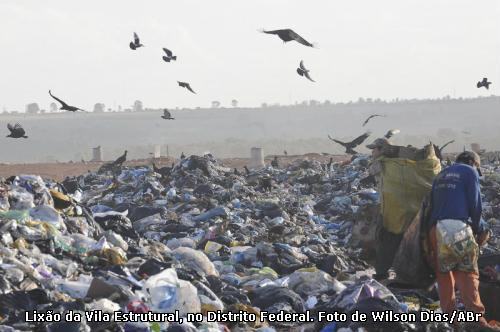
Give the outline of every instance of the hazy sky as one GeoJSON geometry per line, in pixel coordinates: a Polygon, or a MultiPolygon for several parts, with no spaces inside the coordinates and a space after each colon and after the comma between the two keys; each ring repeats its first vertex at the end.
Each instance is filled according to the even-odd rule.
{"type": "Polygon", "coordinates": [[[182,107],[207,106],[215,99],[227,106],[234,97],[243,106],[253,106],[265,102],[289,103],[308,99],[344,101],[365,97],[389,99],[437,97],[445,95],[474,96],[500,93],[500,1],[496,0],[404,0],[315,1],[281,0],[161,0],[134,1],[124,0],[29,0],[1,0],[0,69],[0,106],[12,110],[24,110],[25,103],[36,102],[46,109],[52,100],[47,92],[51,88],[54,94],[74,105],[89,109],[97,102],[104,102],[108,108],[119,105],[130,107],[136,98],[149,107],[182,107]],[[285,45],[275,36],[258,33],[262,29],[292,28],[310,42],[316,42],[320,48],[314,49],[292,42],[285,45]],[[317,83],[299,77],[295,71],[302,58],[317,83]],[[168,47],[178,55],[178,62],[167,63],[162,61],[162,47],[168,47]],[[128,45],[135,30],[146,46],[133,52],[128,45]],[[485,75],[493,82],[489,92],[475,88],[475,83],[485,75]],[[197,96],[177,86],[177,80],[190,82],[197,96]]]}

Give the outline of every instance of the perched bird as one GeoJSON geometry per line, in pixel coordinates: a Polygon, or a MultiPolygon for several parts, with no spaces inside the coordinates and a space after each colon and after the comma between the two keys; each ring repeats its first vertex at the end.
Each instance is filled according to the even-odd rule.
{"type": "Polygon", "coordinates": [[[369,132],[366,133],[361,135],[350,142],[342,142],[338,140],[331,138],[328,134],[329,139],[341,145],[346,149],[346,153],[351,154],[357,154],[357,152],[353,149],[356,147],[361,144],[370,136],[369,132]]]}
{"type": "Polygon", "coordinates": [[[186,158],[186,157],[182,151],[180,158],[182,160],[186,158]]]}
{"type": "Polygon", "coordinates": [[[173,54],[169,49],[165,48],[163,48],[164,53],[165,51],[166,56],[163,56],[162,59],[166,62],[170,62],[171,60],[175,61],[177,58],[177,56],[173,56],[173,54]]]}
{"type": "Polygon", "coordinates": [[[455,141],[456,140],[451,140],[440,147],[434,144],[433,145],[435,153],[439,160],[443,160],[443,155],[442,151],[450,144],[454,143],[455,141]]]}
{"type": "Polygon", "coordinates": [[[393,136],[401,132],[400,131],[399,129],[392,129],[390,130],[386,133],[384,137],[388,139],[389,139],[393,136]]]}
{"type": "Polygon", "coordinates": [[[377,117],[385,117],[384,115],[374,114],[372,115],[370,115],[364,122],[362,126],[364,127],[372,118],[377,117]]]}
{"type": "Polygon", "coordinates": [[[482,81],[477,82],[477,88],[486,87],[484,88],[489,89],[489,85],[492,83],[487,81],[489,80],[485,77],[482,81]]]}
{"type": "Polygon", "coordinates": [[[136,32],[134,32],[134,41],[129,43],[130,48],[133,50],[135,50],[140,47],[144,47],[143,43],[142,45],[139,38],[136,32]]]}
{"type": "Polygon", "coordinates": [[[187,89],[191,92],[195,94],[197,93],[195,92],[194,92],[190,86],[190,84],[186,82],[182,82],[178,81],[178,84],[179,86],[187,89]]]}
{"type": "Polygon", "coordinates": [[[283,151],[283,152],[286,157],[288,154],[286,150],[283,151]]]}
{"type": "Polygon", "coordinates": [[[66,104],[65,102],[51,94],[51,90],[49,90],[49,95],[60,103],[61,103],[61,105],[60,110],[64,110],[74,112],[78,111],[78,110],[86,112],[86,111],[80,108],[66,104]]]}
{"type": "Polygon", "coordinates": [[[159,174],[163,177],[168,177],[170,174],[174,166],[174,164],[173,163],[171,167],[167,167],[169,166],[159,168],[155,165],[154,161],[153,164],[153,168],[154,172],[159,174]]]}
{"type": "Polygon", "coordinates": [[[273,30],[269,31],[263,30],[261,32],[269,34],[273,34],[278,36],[280,39],[284,41],[284,43],[294,40],[299,43],[309,47],[314,47],[314,45],[310,43],[303,38],[291,29],[281,29],[279,30],[273,30]]]}
{"type": "Polygon", "coordinates": [[[331,167],[333,163],[333,158],[332,156],[327,164],[327,168],[328,170],[332,168],[331,167]]]}
{"type": "Polygon", "coordinates": [[[164,114],[160,117],[167,120],[172,120],[176,119],[172,117],[170,112],[166,109],[163,110],[164,114]]]}
{"type": "Polygon", "coordinates": [[[245,164],[244,169],[245,170],[247,177],[250,173],[250,171],[246,165],[245,164]]]}
{"type": "Polygon", "coordinates": [[[236,167],[235,169],[234,167],[234,172],[233,173],[238,176],[242,175],[241,174],[236,167]]]}
{"type": "Polygon", "coordinates": [[[303,60],[301,60],[299,66],[299,68],[297,68],[297,72],[300,76],[304,76],[308,79],[313,82],[316,82],[310,77],[309,72],[310,71],[306,69],[303,63],[303,60]]]}
{"type": "Polygon", "coordinates": [[[278,168],[279,166],[278,158],[276,155],[273,160],[271,162],[271,166],[274,168],[278,168]]]}
{"type": "Polygon", "coordinates": [[[128,151],[126,150],[125,150],[123,155],[122,155],[118,158],[111,164],[114,166],[122,166],[122,165],[126,160],[127,155],[128,151]]]}
{"type": "Polygon", "coordinates": [[[10,133],[10,134],[5,137],[18,138],[27,138],[29,137],[25,135],[25,131],[19,123],[17,123],[14,125],[10,124],[7,124],[7,128],[9,129],[10,133]]]}

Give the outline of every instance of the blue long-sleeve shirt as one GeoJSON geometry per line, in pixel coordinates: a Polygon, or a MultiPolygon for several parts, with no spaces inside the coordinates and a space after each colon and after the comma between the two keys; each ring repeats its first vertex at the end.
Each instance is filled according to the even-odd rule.
{"type": "Polygon", "coordinates": [[[479,176],[475,168],[465,164],[456,163],[451,166],[444,169],[434,180],[431,194],[432,210],[431,217],[429,221],[429,229],[436,224],[438,220],[447,219],[457,219],[469,223],[472,229],[475,234],[482,231],[481,215],[482,211],[482,203],[480,191],[479,176]]]}

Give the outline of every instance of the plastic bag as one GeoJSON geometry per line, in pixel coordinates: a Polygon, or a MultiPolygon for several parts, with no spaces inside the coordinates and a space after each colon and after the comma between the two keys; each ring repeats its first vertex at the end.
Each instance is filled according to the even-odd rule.
{"type": "Polygon", "coordinates": [[[143,292],[149,296],[149,302],[154,311],[169,313],[179,309],[179,315],[184,316],[188,313],[199,313],[201,310],[201,306],[197,290],[190,282],[178,279],[175,269],[169,269],[164,270],[160,273],[148,278],[143,287],[143,292]]]}
{"type": "Polygon", "coordinates": [[[288,287],[303,297],[307,297],[308,295],[319,296],[324,293],[334,290],[338,294],[347,287],[338,281],[325,272],[314,268],[311,269],[300,269],[292,273],[289,277],[289,282],[288,287]]]}
{"type": "Polygon", "coordinates": [[[425,148],[428,152],[426,159],[416,161],[408,159],[398,158],[390,158],[382,157],[377,160],[381,163],[381,210],[383,217],[383,226],[390,232],[396,234],[402,234],[413,220],[420,208],[423,199],[431,191],[433,178],[441,171],[441,166],[439,160],[435,155],[431,144],[425,148]]]}
{"type": "Polygon", "coordinates": [[[478,273],[477,259],[479,254],[479,248],[475,240],[471,227],[467,224],[460,220],[446,219],[438,221],[436,228],[439,268],[441,272],[447,272],[453,270],[458,270],[466,272],[474,272],[478,273]]]}
{"type": "Polygon", "coordinates": [[[183,247],[179,247],[173,251],[173,256],[175,257],[185,265],[194,269],[203,274],[215,276],[218,276],[218,273],[213,264],[203,252],[191,248],[183,247]]]}

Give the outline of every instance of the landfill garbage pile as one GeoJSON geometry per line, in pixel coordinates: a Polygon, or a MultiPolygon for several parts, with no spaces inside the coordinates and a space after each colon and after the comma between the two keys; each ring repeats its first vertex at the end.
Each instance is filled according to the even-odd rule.
{"type": "MultiPolygon", "coordinates": [[[[58,183],[32,175],[22,175],[0,181],[0,331],[158,331],[285,330],[299,326],[306,330],[334,331],[341,328],[357,328],[361,323],[261,319],[262,312],[296,314],[340,311],[346,313],[357,311],[390,310],[397,312],[415,312],[438,308],[436,297],[416,290],[388,288],[369,277],[371,266],[363,260],[362,237],[377,211],[379,196],[372,184],[365,182],[369,158],[360,156],[347,163],[325,165],[309,160],[298,161],[284,169],[266,168],[242,176],[221,165],[211,155],[188,157],[163,174],[156,173],[149,167],[123,167],[100,173],[90,173],[58,183]],[[138,314],[153,313],[178,314],[169,322],[116,320],[115,311],[138,314]],[[215,318],[210,321],[210,312],[246,313],[258,318],[247,322],[215,318]],[[26,319],[26,311],[35,311],[46,320],[26,319]],[[82,320],[71,320],[64,314],[70,311],[81,316],[82,320]],[[197,321],[178,320],[197,313],[197,321]]],[[[500,214],[500,173],[492,169],[484,184],[485,214],[495,234],[485,250],[490,257],[499,254],[500,221],[494,218],[500,214]]],[[[409,330],[421,330],[426,323],[386,323],[377,326],[384,329],[387,324],[409,330]]],[[[493,262],[485,273],[499,284],[500,264],[493,262]]],[[[446,330],[446,323],[434,323],[436,329],[446,330]]]]}

